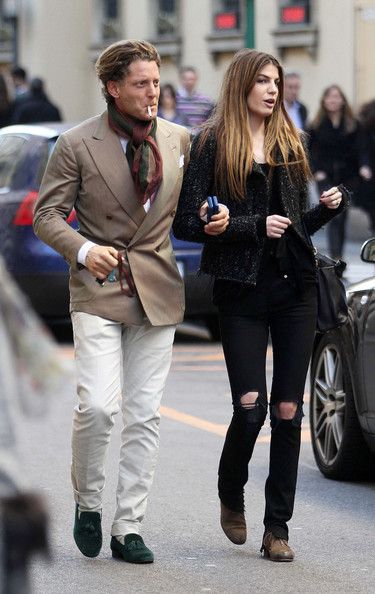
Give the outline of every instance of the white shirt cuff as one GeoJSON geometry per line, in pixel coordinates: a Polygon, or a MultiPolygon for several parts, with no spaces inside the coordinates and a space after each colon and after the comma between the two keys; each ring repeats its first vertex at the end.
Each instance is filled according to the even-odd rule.
{"type": "Polygon", "coordinates": [[[81,247],[79,250],[77,257],[77,262],[82,265],[85,266],[86,261],[86,257],[89,250],[96,245],[98,245],[91,241],[86,241],[81,247]]]}

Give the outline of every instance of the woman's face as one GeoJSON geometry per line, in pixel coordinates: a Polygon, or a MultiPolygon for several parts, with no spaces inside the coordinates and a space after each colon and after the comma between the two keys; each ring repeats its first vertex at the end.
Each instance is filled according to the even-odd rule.
{"type": "Polygon", "coordinates": [[[338,89],[332,87],[327,93],[323,101],[324,109],[329,113],[336,113],[342,110],[344,106],[344,101],[341,94],[338,89]]]}
{"type": "Polygon", "coordinates": [[[175,108],[175,102],[174,98],[169,89],[166,89],[163,91],[161,104],[164,109],[170,110],[175,108]]]}
{"type": "Polygon", "coordinates": [[[263,119],[269,117],[273,112],[279,92],[279,84],[280,82],[278,68],[273,64],[269,64],[263,67],[256,78],[255,83],[247,98],[247,104],[250,116],[254,116],[263,119]]]}

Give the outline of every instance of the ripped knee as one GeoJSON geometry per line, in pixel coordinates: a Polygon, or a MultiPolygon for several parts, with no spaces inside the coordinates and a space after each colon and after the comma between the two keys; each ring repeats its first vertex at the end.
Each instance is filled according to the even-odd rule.
{"type": "Polygon", "coordinates": [[[296,413],[297,409],[297,403],[295,402],[278,402],[276,405],[276,414],[280,419],[285,420],[292,420],[294,417],[296,413]]]}
{"type": "Polygon", "coordinates": [[[239,406],[237,408],[237,412],[249,423],[255,423],[263,425],[266,417],[267,411],[267,403],[262,400],[258,391],[249,391],[242,395],[240,398],[239,406]]]}
{"type": "Polygon", "coordinates": [[[303,416],[304,416],[302,403],[293,401],[281,401],[271,406],[271,428],[274,429],[283,421],[291,421],[292,425],[299,428],[301,427],[303,416]]]}
{"type": "Polygon", "coordinates": [[[250,410],[254,409],[256,407],[259,394],[258,392],[255,392],[251,391],[253,392],[248,392],[241,396],[240,400],[241,406],[243,409],[250,410]]]}

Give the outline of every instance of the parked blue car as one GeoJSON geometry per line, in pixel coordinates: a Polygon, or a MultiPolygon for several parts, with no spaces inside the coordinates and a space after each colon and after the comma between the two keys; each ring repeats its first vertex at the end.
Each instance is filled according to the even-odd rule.
{"type": "MultiPolygon", "coordinates": [[[[61,256],[37,238],[33,232],[32,223],[33,210],[46,164],[59,134],[71,127],[66,124],[53,124],[9,126],[0,130],[0,250],[7,267],[23,290],[29,297],[35,309],[47,322],[54,323],[69,319],[68,266],[61,256]]],[[[208,277],[196,274],[199,266],[201,245],[175,239],[172,234],[172,241],[179,270],[185,281],[186,301],[186,310],[185,319],[200,319],[206,322],[214,337],[218,336],[217,316],[211,301],[211,289],[208,277]]],[[[76,229],[78,224],[73,210],[68,221],[76,229]]]]}

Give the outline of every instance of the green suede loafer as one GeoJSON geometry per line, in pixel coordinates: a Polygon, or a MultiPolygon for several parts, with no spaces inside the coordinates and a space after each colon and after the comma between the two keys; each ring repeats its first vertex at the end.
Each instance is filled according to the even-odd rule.
{"type": "Polygon", "coordinates": [[[124,539],[124,546],[114,537],[112,537],[110,545],[113,558],[120,559],[130,563],[152,563],[154,560],[154,556],[151,550],[147,548],[141,536],[137,534],[127,534],[124,539]]]}
{"type": "Polygon", "coordinates": [[[78,548],[82,554],[88,557],[97,557],[102,547],[101,513],[97,512],[84,512],[78,513],[78,503],[76,507],[74,527],[73,533],[74,539],[78,548]]]}

